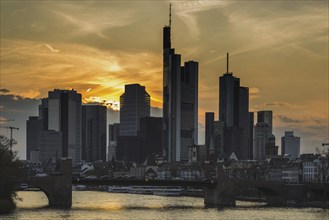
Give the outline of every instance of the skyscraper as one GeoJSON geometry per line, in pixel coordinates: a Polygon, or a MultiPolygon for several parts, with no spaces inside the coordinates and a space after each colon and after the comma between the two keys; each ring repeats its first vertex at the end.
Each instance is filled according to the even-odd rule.
{"type": "Polygon", "coordinates": [[[143,117],[150,117],[150,95],[146,92],[145,87],[138,84],[130,84],[125,86],[125,92],[120,97],[120,136],[134,136],[138,135],[140,118],[143,117]]]}
{"type": "Polygon", "coordinates": [[[258,160],[262,160],[266,158],[266,150],[265,152],[266,147],[269,143],[269,137],[271,136],[269,124],[265,123],[258,122],[254,127],[255,131],[254,143],[253,150],[253,159],[258,160]]]}
{"type": "Polygon", "coordinates": [[[49,91],[48,96],[48,130],[57,131],[63,132],[61,137],[62,141],[62,157],[66,157],[71,156],[74,164],[80,163],[81,157],[81,95],[74,90],[62,90],[56,89],[53,91],[49,91]]]}
{"type": "MultiPolygon", "coordinates": [[[[210,143],[212,139],[212,141],[214,141],[214,112],[206,112],[205,115],[205,144],[207,147],[207,154],[209,154],[210,143]]],[[[213,144],[215,143],[211,143],[213,144]]]]}
{"type": "Polygon", "coordinates": [[[294,136],[294,135],[293,131],[286,131],[284,136],[281,139],[281,155],[285,155],[287,154],[292,158],[299,158],[300,154],[300,137],[294,136]]]}
{"type": "Polygon", "coordinates": [[[139,137],[140,137],[142,141],[141,152],[141,159],[144,160],[153,154],[162,155],[162,134],[163,128],[162,130],[163,123],[162,118],[158,117],[144,117],[140,119],[140,128],[139,137]]]}
{"type": "Polygon", "coordinates": [[[101,160],[105,162],[106,160],[106,133],[107,115],[106,117],[107,111],[106,106],[102,106],[97,104],[86,104],[82,106],[82,160],[92,162],[96,161],[101,160]]]}
{"type": "Polygon", "coordinates": [[[273,125],[272,123],[273,119],[273,115],[272,111],[268,110],[263,110],[265,111],[258,111],[257,114],[257,122],[255,126],[254,149],[254,159],[259,160],[267,158],[265,157],[270,157],[278,154],[278,146],[275,145],[275,137],[272,132],[273,130],[273,125]]]}
{"type": "Polygon", "coordinates": [[[118,142],[120,131],[120,125],[119,123],[109,124],[109,139],[108,156],[108,161],[112,161],[112,160],[117,158],[117,150],[118,142]]]}
{"type": "Polygon", "coordinates": [[[269,125],[271,135],[273,132],[273,126],[272,122],[273,114],[271,110],[264,110],[262,111],[258,111],[257,114],[257,122],[260,123],[265,123],[269,125]]]}
{"type": "Polygon", "coordinates": [[[249,137],[250,139],[249,122],[250,119],[249,114],[249,91],[248,87],[240,87],[240,79],[232,75],[234,74],[229,72],[229,54],[227,54],[227,69],[226,73],[222,75],[219,79],[219,119],[224,125],[224,133],[223,137],[224,141],[223,153],[227,156],[234,152],[236,156],[240,159],[249,159],[250,152],[250,144],[249,137]]]}
{"type": "Polygon", "coordinates": [[[181,67],[181,112],[181,153],[180,160],[188,161],[188,147],[198,143],[198,129],[197,131],[198,125],[198,63],[193,61],[185,62],[183,67],[181,67]]]}
{"type": "Polygon", "coordinates": [[[188,145],[197,144],[197,128],[198,106],[198,63],[193,61],[186,62],[182,68],[181,65],[181,55],[175,53],[175,49],[171,48],[171,6],[170,4],[169,26],[165,26],[163,29],[163,139],[164,155],[168,162],[185,160],[186,162],[188,159],[188,145]]]}
{"type": "Polygon", "coordinates": [[[26,123],[26,147],[26,156],[27,160],[30,160],[31,157],[29,156],[34,152],[39,150],[39,141],[40,133],[42,130],[42,120],[40,120],[38,116],[30,116],[26,123]]]}

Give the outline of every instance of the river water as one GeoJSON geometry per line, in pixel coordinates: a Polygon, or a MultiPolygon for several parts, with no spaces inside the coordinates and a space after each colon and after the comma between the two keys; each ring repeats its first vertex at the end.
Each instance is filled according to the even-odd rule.
{"type": "Polygon", "coordinates": [[[30,220],[39,219],[45,220],[50,219],[139,219],[196,219],[200,220],[205,219],[258,219],[262,220],[267,219],[276,219],[293,220],[314,219],[329,220],[329,210],[317,208],[284,208],[266,207],[263,203],[237,202],[237,207],[220,209],[214,208],[205,208],[203,202],[203,198],[183,197],[165,197],[149,195],[122,194],[114,193],[91,191],[73,191],[73,201],[72,208],[68,210],[54,209],[47,207],[48,201],[45,195],[42,192],[22,191],[17,194],[23,200],[17,202],[17,209],[12,213],[6,215],[0,216],[0,219],[26,219],[30,220]]]}

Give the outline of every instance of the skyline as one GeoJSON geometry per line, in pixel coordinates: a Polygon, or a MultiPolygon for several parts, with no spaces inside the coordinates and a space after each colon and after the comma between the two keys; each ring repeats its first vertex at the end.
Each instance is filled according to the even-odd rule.
{"type": "MultiPolygon", "coordinates": [[[[204,132],[204,112],[215,112],[215,119],[218,120],[218,79],[226,70],[226,52],[230,52],[230,71],[242,80],[240,85],[250,87],[250,111],[273,110],[273,122],[274,132],[278,143],[285,130],[293,130],[301,139],[301,153],[315,152],[315,147],[320,147],[321,142],[328,142],[328,2],[249,2],[205,1],[179,2],[172,3],[172,45],[184,60],[197,60],[199,64],[199,135],[204,132]]],[[[35,98],[46,97],[47,92],[55,88],[73,88],[83,95],[84,101],[103,98],[118,103],[119,97],[123,92],[125,84],[138,83],[145,86],[151,97],[151,106],[162,107],[162,27],[168,23],[168,11],[169,1],[153,2],[76,2],[5,2],[1,1],[1,107],[1,117],[7,119],[16,118],[15,122],[10,122],[6,125],[25,124],[28,117],[22,122],[23,113],[16,111],[20,102],[36,104],[35,98]]],[[[20,132],[25,128],[19,125],[20,131],[14,131],[14,136],[19,142],[15,149],[19,151],[19,156],[24,158],[25,142],[20,132]]],[[[27,106],[26,116],[36,115],[37,108],[27,106]]],[[[204,143],[203,135],[199,142],[204,143]]]]}

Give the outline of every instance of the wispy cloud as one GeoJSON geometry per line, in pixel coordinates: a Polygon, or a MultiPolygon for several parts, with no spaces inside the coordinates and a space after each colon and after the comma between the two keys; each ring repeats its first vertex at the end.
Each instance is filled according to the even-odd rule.
{"type": "Polygon", "coordinates": [[[47,44],[43,44],[52,52],[60,52],[60,50],[56,49],[54,49],[51,45],[47,44]]]}

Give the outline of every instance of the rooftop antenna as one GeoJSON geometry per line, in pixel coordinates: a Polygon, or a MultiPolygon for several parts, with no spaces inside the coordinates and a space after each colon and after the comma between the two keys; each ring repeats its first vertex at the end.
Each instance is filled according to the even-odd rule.
{"type": "Polygon", "coordinates": [[[229,73],[229,53],[227,53],[227,73],[229,73]]]}
{"type": "Polygon", "coordinates": [[[171,3],[170,1],[169,8],[169,27],[171,27],[171,3]]]}

